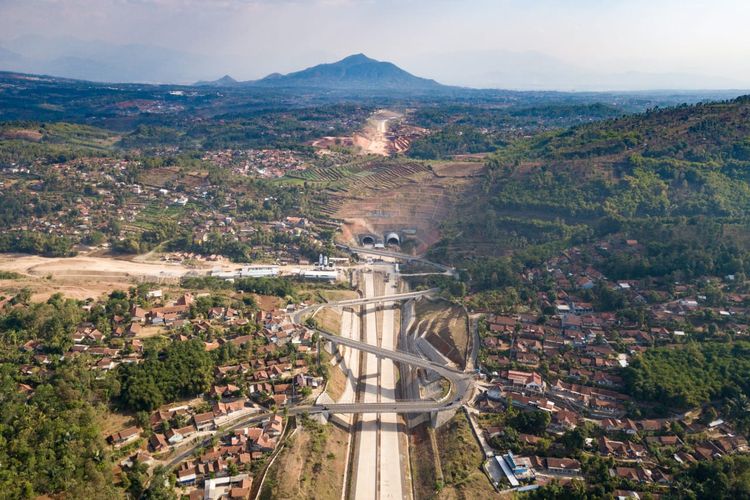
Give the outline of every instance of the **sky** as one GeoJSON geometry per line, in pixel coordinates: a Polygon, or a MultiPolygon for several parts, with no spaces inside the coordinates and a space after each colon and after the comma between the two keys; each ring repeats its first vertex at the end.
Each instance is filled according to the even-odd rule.
{"type": "Polygon", "coordinates": [[[267,0],[0,0],[0,69],[29,69],[74,73],[101,80],[190,82],[199,79],[216,79],[227,73],[240,80],[256,79],[272,72],[289,72],[356,53],[396,63],[407,71],[448,84],[478,87],[575,90],[627,90],[665,88],[750,88],[750,2],[744,0],[267,0]]]}

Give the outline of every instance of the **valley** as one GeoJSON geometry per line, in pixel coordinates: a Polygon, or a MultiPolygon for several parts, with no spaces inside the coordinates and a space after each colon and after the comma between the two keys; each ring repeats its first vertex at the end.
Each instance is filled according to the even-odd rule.
{"type": "Polygon", "coordinates": [[[579,93],[481,90],[444,86],[360,54],[295,72],[243,82],[228,78],[187,86],[95,83],[12,73],[0,73],[0,383],[3,389],[0,484],[11,498],[303,498],[397,500],[476,498],[709,498],[714,487],[705,478],[729,470],[722,492],[742,490],[749,461],[747,398],[750,306],[748,98],[725,92],[579,93]]]}

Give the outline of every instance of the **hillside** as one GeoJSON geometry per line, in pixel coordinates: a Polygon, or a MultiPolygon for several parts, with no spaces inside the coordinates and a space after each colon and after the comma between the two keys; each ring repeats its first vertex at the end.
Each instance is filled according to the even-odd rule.
{"type": "Polygon", "coordinates": [[[696,218],[744,227],[750,212],[750,98],[741,97],[731,101],[676,107],[589,124],[514,142],[500,150],[488,160],[488,173],[484,181],[485,195],[482,199],[466,201],[460,215],[446,224],[447,238],[433,251],[447,260],[458,260],[488,253],[503,254],[542,245],[564,245],[619,231],[634,231],[645,224],[655,232],[658,225],[683,226],[696,218]]]}

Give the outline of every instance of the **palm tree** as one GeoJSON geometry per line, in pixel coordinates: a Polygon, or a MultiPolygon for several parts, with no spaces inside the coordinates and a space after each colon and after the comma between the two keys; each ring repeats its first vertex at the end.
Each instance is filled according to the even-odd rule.
{"type": "Polygon", "coordinates": [[[742,393],[728,400],[727,405],[730,417],[734,419],[741,420],[748,418],[750,415],[750,399],[743,393],[742,393]]]}

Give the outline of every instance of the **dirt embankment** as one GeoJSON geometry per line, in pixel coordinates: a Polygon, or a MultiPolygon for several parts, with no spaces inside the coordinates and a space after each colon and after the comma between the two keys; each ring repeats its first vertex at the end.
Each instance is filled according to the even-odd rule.
{"type": "Polygon", "coordinates": [[[391,140],[388,136],[389,122],[401,119],[404,115],[388,110],[382,110],[375,113],[368,121],[362,131],[354,136],[354,144],[361,148],[363,153],[384,156],[390,155],[391,145],[391,140]]]}
{"type": "Polygon", "coordinates": [[[469,332],[466,315],[462,308],[443,300],[436,301],[422,300],[416,303],[416,318],[415,327],[420,333],[427,332],[426,339],[445,356],[459,366],[464,368],[469,342],[469,332]]]}
{"type": "Polygon", "coordinates": [[[149,277],[180,277],[191,272],[195,272],[195,269],[177,264],[139,262],[108,257],[80,256],[64,258],[50,258],[31,255],[9,254],[1,254],[0,259],[0,270],[12,271],[31,276],[57,276],[108,277],[144,276],[149,277]]]}

